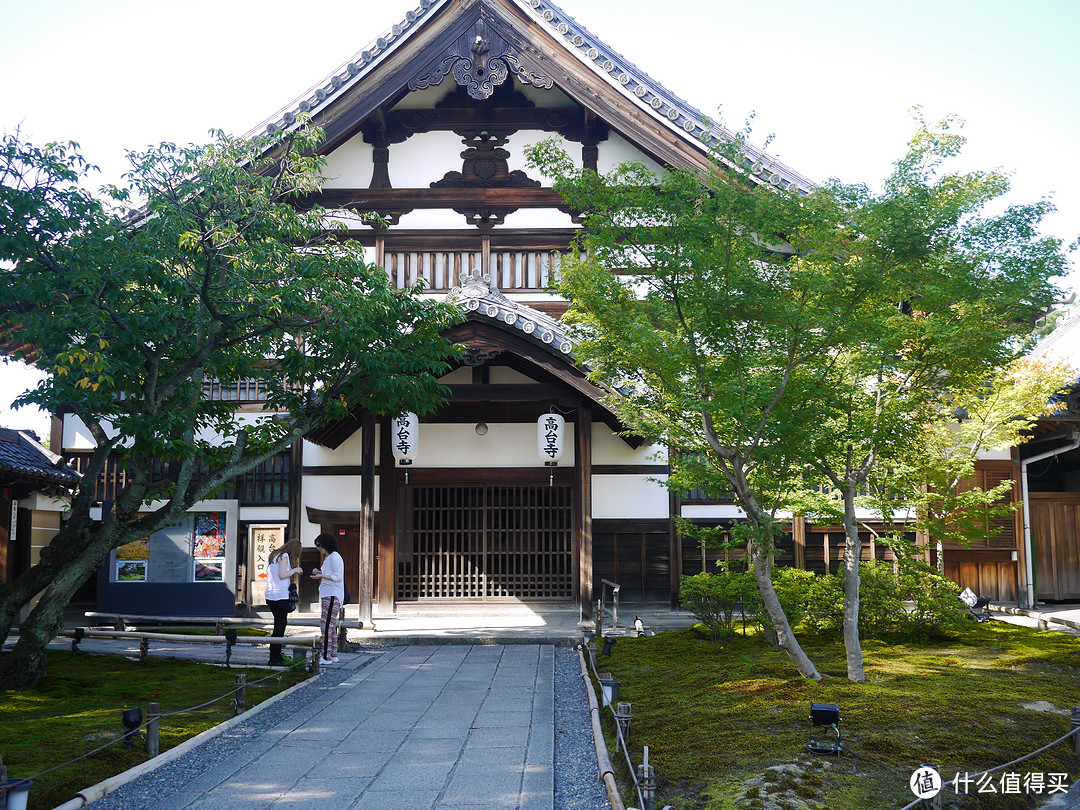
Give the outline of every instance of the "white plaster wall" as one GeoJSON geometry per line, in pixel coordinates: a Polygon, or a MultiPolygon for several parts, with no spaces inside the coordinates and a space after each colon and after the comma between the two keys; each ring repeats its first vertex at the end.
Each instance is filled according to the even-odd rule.
{"type": "Polygon", "coordinates": [[[1011,448],[1007,448],[1003,449],[997,449],[985,450],[978,453],[978,458],[982,460],[1012,460],[1011,448]]]}
{"type": "MultiPolygon", "coordinates": [[[[275,418],[272,412],[262,412],[258,413],[238,413],[233,415],[236,423],[242,425],[253,425],[262,422],[270,421],[275,418]]],[[[197,438],[206,441],[214,441],[220,438],[220,434],[215,431],[207,429],[202,429],[197,433],[197,438]]]]}
{"type": "Polygon", "coordinates": [[[508,143],[504,148],[511,153],[507,161],[509,170],[522,170],[532,179],[540,181],[545,188],[553,185],[554,178],[543,173],[539,169],[528,166],[525,152],[526,148],[546,140],[553,139],[564,149],[571,158],[575,166],[581,167],[581,145],[577,143],[568,141],[555,133],[533,130],[522,130],[509,137],[508,143]]]}
{"type": "Polygon", "coordinates": [[[660,445],[645,443],[636,449],[631,447],[605,424],[594,422],[592,435],[593,443],[593,464],[667,464],[666,449],[660,445]]]}
{"type": "Polygon", "coordinates": [[[471,384],[472,380],[472,369],[466,366],[462,366],[440,377],[439,381],[445,384],[471,384]]]}
{"type": "Polygon", "coordinates": [[[395,228],[426,229],[433,230],[463,228],[468,225],[464,215],[446,208],[419,208],[402,216],[395,228]]]}
{"type": "MultiPolygon", "coordinates": [[[[426,424],[421,421],[419,439],[419,453],[413,468],[480,467],[485,468],[542,467],[537,451],[537,434],[536,423],[489,423],[489,432],[484,436],[477,436],[473,424],[426,424]]],[[[564,455],[558,466],[571,468],[574,464],[574,426],[567,422],[564,455]]]]}
{"type": "MultiPolygon", "coordinates": [[[[303,448],[303,464],[310,467],[360,465],[363,459],[362,432],[359,428],[336,449],[321,446],[305,440],[303,448]]],[[[376,425],[376,463],[378,463],[378,432],[381,426],[376,425]]]]}
{"type": "Polygon", "coordinates": [[[393,109],[428,109],[432,107],[439,101],[453,91],[457,86],[455,81],[451,78],[447,78],[439,84],[426,88],[409,92],[393,109]]]}
{"type": "Polygon", "coordinates": [[[417,134],[399,144],[392,144],[389,148],[389,163],[388,167],[391,184],[394,188],[428,188],[431,182],[439,180],[450,170],[460,171],[462,164],[461,154],[466,148],[459,136],[452,132],[437,131],[417,134]]]}
{"type": "Polygon", "coordinates": [[[284,506],[241,506],[239,509],[239,515],[238,520],[242,522],[263,523],[288,523],[288,507],[284,506]]]}
{"type": "MultiPolygon", "coordinates": [[[[96,444],[90,432],[80,418],[71,414],[67,414],[63,417],[62,446],[62,451],[85,450],[91,450],[95,448],[96,444]]],[[[114,436],[117,432],[106,423],[105,427],[108,435],[114,436]]]]}
{"type": "MultiPolygon", "coordinates": [[[[667,488],[658,481],[650,480],[651,476],[623,475],[592,475],[593,519],[614,518],[637,519],[669,518],[669,494],[667,488]]],[[[666,476],[654,476],[658,479],[666,479],[666,476]]]]}
{"type": "Polygon", "coordinates": [[[373,171],[373,146],[364,142],[362,134],[358,134],[328,155],[323,171],[326,188],[367,188],[370,184],[373,171]]]}
{"type": "MultiPolygon", "coordinates": [[[[304,545],[311,546],[321,527],[307,521],[308,507],[332,511],[354,511],[360,508],[361,479],[359,475],[326,476],[306,475],[303,480],[300,536],[304,545]]],[[[374,508],[378,509],[377,501],[374,508]]]]}
{"type": "Polygon", "coordinates": [[[643,163],[651,170],[659,175],[663,172],[663,168],[657,163],[616,133],[612,132],[607,140],[598,143],[598,173],[603,174],[610,171],[618,165],[630,161],[643,163]]]}
{"type": "Polygon", "coordinates": [[[739,519],[745,516],[741,508],[734,505],[683,505],[681,509],[682,517],[689,519],[739,519]]]}
{"type": "Polygon", "coordinates": [[[502,366],[494,366],[490,368],[490,384],[539,384],[536,380],[514,369],[502,366]]]}
{"type": "Polygon", "coordinates": [[[574,102],[564,93],[556,87],[545,89],[523,84],[514,77],[511,77],[516,91],[521,93],[538,107],[549,108],[577,106],[574,102]]]}
{"type": "Polygon", "coordinates": [[[528,228],[574,228],[578,227],[569,215],[556,209],[535,208],[520,209],[506,216],[502,225],[496,225],[494,229],[507,228],[523,229],[528,228]]]}

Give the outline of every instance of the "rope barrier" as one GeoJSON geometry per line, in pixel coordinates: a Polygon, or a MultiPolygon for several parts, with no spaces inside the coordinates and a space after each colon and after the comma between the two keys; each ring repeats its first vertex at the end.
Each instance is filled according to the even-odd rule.
{"type": "MultiPolygon", "coordinates": [[[[987,769],[967,777],[968,779],[975,780],[981,777],[989,775],[1025,761],[1076,735],[1080,731],[1080,727],[1073,729],[1064,735],[1038,749],[1007,763],[987,769]]],[[[923,799],[916,799],[916,800],[900,809],[901,810],[911,810],[919,806],[923,799]]]]}
{"type": "MultiPolygon", "coordinates": [[[[627,744],[622,734],[622,730],[619,724],[614,709],[609,702],[608,707],[612,714],[616,732],[616,741],[617,749],[621,746],[623,752],[626,760],[630,776],[635,788],[639,801],[639,806],[644,807],[645,803],[644,795],[636,774],[630,755],[627,744]]],[[[590,670],[598,682],[600,679],[593,663],[591,655],[587,656],[590,670]]]]}
{"type": "MultiPolygon", "coordinates": [[[[33,781],[89,757],[123,741],[148,727],[152,720],[149,719],[136,727],[131,729],[122,736],[103,745],[98,748],[83,754],[69,761],[50,768],[19,781],[33,781]]],[[[235,695],[242,688],[247,688],[259,685],[274,678],[280,678],[285,672],[276,672],[266,677],[246,684],[242,687],[235,687],[228,692],[218,697],[192,707],[160,715],[153,719],[157,721],[170,717],[199,710],[208,706],[235,695]]]]}

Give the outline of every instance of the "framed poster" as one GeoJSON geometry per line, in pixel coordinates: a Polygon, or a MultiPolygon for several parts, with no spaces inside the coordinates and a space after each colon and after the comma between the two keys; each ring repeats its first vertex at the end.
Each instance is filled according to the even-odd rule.
{"type": "Polygon", "coordinates": [[[120,582],[147,582],[147,573],[150,556],[150,536],[145,536],[115,548],[115,581],[120,582]]]}
{"type": "Polygon", "coordinates": [[[116,582],[145,582],[147,578],[147,560],[122,560],[118,559],[116,563],[116,582]]]}
{"type": "Polygon", "coordinates": [[[249,551],[250,595],[252,605],[265,603],[265,590],[267,574],[268,555],[275,549],[285,544],[286,524],[260,524],[248,526],[249,538],[248,547],[249,551]]]}
{"type": "Polygon", "coordinates": [[[192,555],[194,559],[194,582],[223,582],[227,544],[226,517],[225,512],[214,511],[193,513],[192,555]]]}

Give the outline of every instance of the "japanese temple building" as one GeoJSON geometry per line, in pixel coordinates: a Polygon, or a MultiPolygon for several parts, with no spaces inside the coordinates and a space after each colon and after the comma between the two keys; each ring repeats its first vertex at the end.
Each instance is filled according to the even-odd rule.
{"type": "MultiPolygon", "coordinates": [[[[240,479],[217,501],[200,505],[184,524],[150,537],[142,548],[121,548],[99,576],[96,597],[100,611],[209,615],[262,605],[260,579],[268,549],[295,535],[310,549],[320,531],[337,536],[362,619],[439,606],[484,609],[514,603],[575,607],[588,619],[603,579],[619,583],[623,600],[674,604],[681,576],[711,569],[716,553],[679,536],[674,516],[719,524],[740,518],[736,506],[667,490],[668,451],[645,438],[629,436],[575,358],[574,343],[559,320],[567,304],[551,290],[560,258],[580,224],[545,177],[526,166],[524,148],[557,134],[582,166],[603,172],[631,159],[653,167],[705,168],[707,139],[733,136],[649,77],[547,0],[421,0],[415,10],[255,131],[293,128],[303,113],[325,130],[326,187],[318,202],[353,218],[349,232],[400,288],[424,279],[430,295],[456,300],[468,315],[449,335],[465,348],[462,360],[443,380],[452,393],[445,407],[419,420],[410,465],[395,463],[392,421],[365,412],[359,401],[353,417],[323,426],[277,458],[240,479]],[[555,467],[538,455],[537,422],[550,413],[565,419],[564,448],[555,467]],[[380,226],[352,215],[379,213],[380,226]]],[[[777,562],[820,571],[837,569],[843,545],[842,529],[794,520],[777,562]]],[[[811,181],[751,146],[746,163],[759,182],[809,191],[811,181]]],[[[1008,549],[991,549],[1002,598],[1015,598],[1022,575],[1015,530],[1008,549]]],[[[233,401],[241,415],[260,411],[260,384],[253,380],[208,388],[207,395],[233,401]]],[[[68,418],[54,434],[54,449],[76,462],[88,446],[82,426],[68,418]]],[[[867,515],[866,556],[886,556],[873,542],[873,519],[867,515]]],[[[303,600],[315,600],[314,588],[305,578],[303,600]]],[[[1011,472],[1015,462],[1005,457],[996,464],[1011,472]]]]}

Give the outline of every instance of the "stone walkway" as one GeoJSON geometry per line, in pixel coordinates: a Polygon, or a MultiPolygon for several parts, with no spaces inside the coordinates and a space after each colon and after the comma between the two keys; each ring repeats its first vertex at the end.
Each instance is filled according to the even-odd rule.
{"type": "Polygon", "coordinates": [[[354,672],[322,701],[289,717],[250,746],[188,782],[159,807],[225,810],[361,810],[434,810],[554,809],[554,649],[551,645],[455,646],[408,646],[385,651],[376,661],[354,672]]]}

